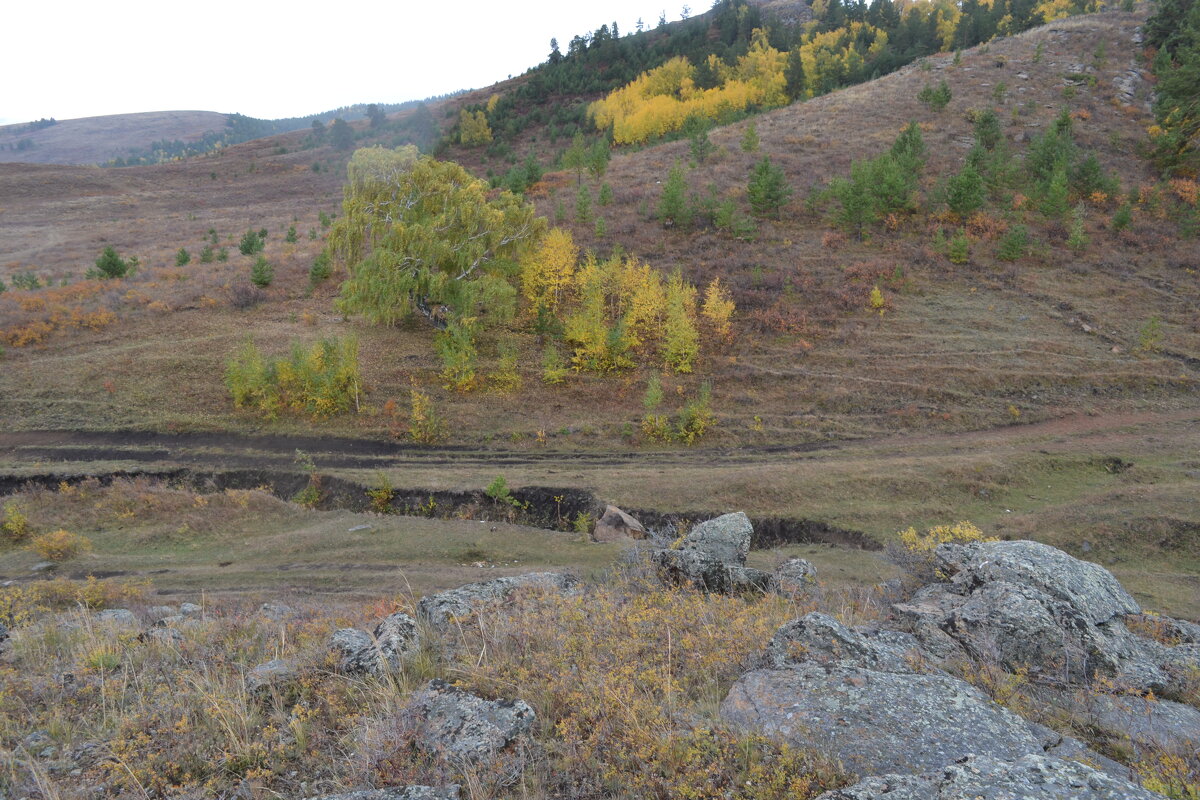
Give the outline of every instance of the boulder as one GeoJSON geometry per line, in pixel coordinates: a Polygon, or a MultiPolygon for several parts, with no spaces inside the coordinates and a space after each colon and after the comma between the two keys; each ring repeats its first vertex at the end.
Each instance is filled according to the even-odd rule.
{"type": "Polygon", "coordinates": [[[771,576],[769,585],[770,591],[786,596],[794,596],[803,594],[812,590],[816,584],[816,570],[810,562],[801,558],[790,558],[775,569],[771,576]]]}
{"type": "Polygon", "coordinates": [[[723,515],[699,524],[688,533],[678,548],[682,550],[696,552],[727,566],[744,566],[749,552],[753,530],[749,519],[743,511],[723,515]]]}
{"type": "Polygon", "coordinates": [[[339,671],[354,675],[370,675],[379,676],[399,670],[403,659],[419,646],[419,632],[416,620],[404,613],[397,612],[382,620],[376,627],[373,636],[361,630],[350,628],[335,631],[330,640],[330,648],[339,655],[339,671]]]}
{"type": "Polygon", "coordinates": [[[256,666],[247,673],[246,678],[247,691],[254,697],[263,697],[288,687],[296,680],[298,673],[296,666],[292,662],[282,659],[275,659],[256,666]]]}
{"type": "Polygon", "coordinates": [[[1114,777],[1077,762],[1036,754],[1029,754],[1016,759],[1006,760],[983,755],[971,755],[946,766],[926,779],[894,774],[869,778],[853,786],[824,793],[817,800],[984,800],[1133,800],[1164,800],[1162,795],[1144,789],[1126,780],[1114,777]]]}
{"type": "Polygon", "coordinates": [[[943,544],[938,547],[936,553],[940,566],[954,573],[951,581],[968,592],[984,584],[1000,581],[1035,588],[1070,605],[1095,625],[1120,616],[1140,613],[1140,607],[1110,572],[1099,565],[1077,559],[1056,548],[1033,541],[997,541],[966,544],[943,544]]]}
{"type": "Polygon", "coordinates": [[[137,625],[137,619],[134,613],[127,609],[109,609],[98,612],[95,616],[96,621],[102,623],[123,627],[133,627],[137,625]]]}
{"type": "Polygon", "coordinates": [[[140,633],[138,637],[139,641],[146,642],[154,641],[155,642],[172,646],[179,646],[183,641],[183,635],[179,630],[168,627],[152,627],[140,633]]]}
{"type": "Polygon", "coordinates": [[[179,613],[185,617],[193,617],[200,616],[203,612],[203,608],[200,606],[189,602],[185,602],[180,605],[179,613]]]}
{"type": "Polygon", "coordinates": [[[521,588],[536,587],[563,592],[571,590],[578,582],[574,576],[562,573],[544,572],[511,577],[506,577],[484,582],[470,584],[422,598],[417,605],[418,616],[428,623],[434,630],[446,630],[456,618],[466,617],[489,605],[505,601],[521,588]]]}
{"type": "Polygon", "coordinates": [[[179,616],[179,611],[176,607],[169,605],[150,606],[146,611],[146,617],[152,623],[156,623],[165,618],[179,616]]]}
{"type": "Polygon", "coordinates": [[[807,662],[829,665],[840,663],[879,671],[907,673],[914,672],[913,664],[919,661],[919,643],[910,635],[890,631],[869,631],[847,628],[830,615],[814,612],[786,623],[777,630],[766,647],[766,662],[776,669],[807,662]]]}
{"type": "Polygon", "coordinates": [[[439,755],[457,764],[477,761],[500,753],[529,732],[535,719],[534,710],[522,700],[490,701],[439,680],[433,680],[426,688],[414,694],[403,711],[402,718],[413,734],[416,745],[424,751],[439,755]]]}
{"type": "Polygon", "coordinates": [[[720,708],[721,717],[732,725],[803,747],[819,742],[851,771],[867,774],[928,772],[974,752],[1008,760],[1043,751],[1041,741],[1029,724],[965,682],[947,675],[882,672],[842,663],[826,668],[816,664],[804,664],[790,668],[756,670],[743,675],[732,687],[720,708]]]}
{"type": "Polygon", "coordinates": [[[456,784],[438,787],[422,786],[399,786],[376,789],[357,790],[344,793],[324,795],[307,799],[310,800],[460,800],[460,787],[456,784]]]}
{"type": "Polygon", "coordinates": [[[268,620],[275,622],[283,622],[296,616],[296,611],[289,606],[277,603],[263,603],[258,610],[258,615],[268,620]]]}
{"type": "Polygon", "coordinates": [[[682,541],[678,547],[655,551],[651,557],[664,581],[677,584],[690,584],[701,590],[717,592],[734,592],[748,590],[766,591],[770,583],[770,574],[745,566],[752,534],[752,527],[747,516],[741,512],[724,515],[697,525],[682,541]]]}
{"type": "Polygon", "coordinates": [[[614,505],[607,505],[603,514],[597,522],[592,533],[592,539],[597,542],[622,542],[634,539],[648,539],[648,533],[639,521],[614,505]]]}

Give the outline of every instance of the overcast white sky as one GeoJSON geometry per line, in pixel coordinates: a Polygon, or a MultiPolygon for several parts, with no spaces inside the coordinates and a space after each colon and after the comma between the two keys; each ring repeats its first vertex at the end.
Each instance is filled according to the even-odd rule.
{"type": "MultiPolygon", "coordinates": [[[[664,10],[670,21],[681,17],[682,0],[607,0],[602,4],[535,2],[321,0],[313,4],[252,0],[16,0],[6,5],[0,24],[0,124],[52,117],[60,120],[94,115],[167,110],[202,110],[239,113],[262,118],[301,116],[359,102],[396,102],[482,86],[521,72],[546,58],[551,37],[557,37],[564,52],[571,37],[617,21],[623,34],[632,31],[639,16],[652,27],[664,10]]],[[[712,2],[695,0],[691,13],[707,10],[712,2]]]]}

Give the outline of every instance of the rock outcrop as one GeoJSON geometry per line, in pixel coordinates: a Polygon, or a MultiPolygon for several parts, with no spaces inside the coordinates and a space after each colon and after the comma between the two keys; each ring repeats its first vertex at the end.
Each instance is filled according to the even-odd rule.
{"type": "Polygon", "coordinates": [[[868,778],[852,786],[819,795],[818,800],[1000,800],[1163,800],[1163,796],[1144,789],[1126,780],[1108,775],[1078,762],[1031,754],[1012,760],[1002,760],[986,756],[975,755],[966,757],[940,771],[934,778],[894,774],[868,778]]]}
{"type": "Polygon", "coordinates": [[[779,566],[772,572],[769,584],[770,590],[778,594],[789,597],[795,597],[809,592],[816,586],[816,570],[810,562],[801,558],[790,558],[779,566]]]}
{"type": "Polygon", "coordinates": [[[417,605],[417,614],[434,630],[446,630],[455,619],[467,617],[488,606],[505,601],[521,588],[536,587],[563,592],[573,589],[578,580],[570,574],[550,572],[541,572],[470,584],[422,598],[417,605]]]}
{"type": "Polygon", "coordinates": [[[811,746],[814,741],[848,768],[861,774],[922,773],[939,769],[972,753],[1007,760],[1042,751],[1042,743],[1033,728],[1022,718],[995,703],[973,686],[948,675],[886,672],[845,664],[826,666],[808,663],[782,669],[766,669],[749,672],[734,683],[719,712],[728,723],[798,746],[811,746]]]}

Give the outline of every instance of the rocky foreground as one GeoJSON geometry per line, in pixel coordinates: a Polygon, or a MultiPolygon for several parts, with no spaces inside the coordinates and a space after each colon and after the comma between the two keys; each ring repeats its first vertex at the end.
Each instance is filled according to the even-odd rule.
{"type": "MultiPolygon", "coordinates": [[[[840,768],[842,786],[819,794],[820,800],[1029,799],[1133,800],[1190,795],[1200,741],[1200,625],[1146,614],[1107,570],[1033,541],[982,541],[938,546],[933,555],[932,583],[891,589],[890,602],[865,624],[848,625],[821,609],[794,617],[764,639],[719,703],[716,724],[775,747],[815,753],[840,768]],[[1178,786],[1130,767],[1150,760],[1177,765],[1178,786]],[[1090,731],[1087,742],[1063,732],[1090,731]]],[[[326,666],[336,674],[368,686],[395,686],[407,677],[412,690],[399,693],[383,737],[405,743],[404,754],[446,782],[379,787],[379,769],[359,791],[293,795],[342,800],[413,800],[473,796],[480,769],[499,777],[492,785],[513,792],[533,763],[571,736],[567,718],[545,726],[534,703],[516,695],[492,699],[439,676],[414,685],[415,663],[435,657],[453,664],[487,660],[470,642],[500,642],[471,632],[500,624],[506,609],[536,615],[521,604],[528,595],[569,597],[581,614],[594,587],[557,573],[538,573],[468,585],[421,599],[408,610],[388,614],[369,630],[341,627],[325,638],[326,666]]],[[[771,574],[745,566],[752,532],[749,520],[740,512],[709,520],[669,547],[641,547],[628,562],[642,567],[644,578],[704,596],[777,597],[819,608],[822,595],[810,564],[793,558],[771,574]]],[[[122,628],[139,641],[180,649],[203,614],[198,606],[150,608],[140,616],[125,608],[100,612],[92,622],[122,628]]],[[[249,703],[295,702],[313,669],[294,658],[262,660],[243,676],[249,703]]],[[[44,730],[26,734],[20,751],[49,763],[64,759],[44,730]]],[[[266,605],[258,616],[282,625],[297,612],[283,605],[266,605]]],[[[714,781],[710,797],[748,796],[744,787],[718,786],[714,781]]],[[[621,776],[609,775],[609,790],[622,788],[621,776]]],[[[89,759],[103,760],[103,746],[97,743],[89,759]]],[[[91,794],[104,797],[107,787],[99,783],[91,794]]]]}

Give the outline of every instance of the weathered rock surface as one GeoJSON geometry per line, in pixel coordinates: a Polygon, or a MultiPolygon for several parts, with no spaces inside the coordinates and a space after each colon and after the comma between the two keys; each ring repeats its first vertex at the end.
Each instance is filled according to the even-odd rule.
{"type": "Polygon", "coordinates": [[[1041,742],[1032,727],[1017,715],[993,703],[983,693],[963,681],[943,674],[905,674],[872,670],[844,664],[827,668],[812,663],[789,668],[755,670],[738,679],[721,705],[721,717],[739,727],[805,747],[819,741],[851,770],[864,774],[929,772],[974,752],[1008,760],[1043,751],[1041,742]]]}
{"type": "Polygon", "coordinates": [[[1011,672],[1026,667],[1034,677],[1051,678],[1058,683],[1085,683],[1099,675],[1115,680],[1119,685],[1142,691],[1160,691],[1171,685],[1167,647],[1131,634],[1121,621],[1128,615],[1141,612],[1137,604],[1104,567],[1074,558],[1054,548],[1034,542],[1017,541],[940,545],[936,551],[941,570],[953,576],[949,582],[922,587],[909,601],[892,606],[927,650],[940,657],[953,656],[953,645],[960,646],[975,659],[998,664],[1011,672]],[[938,631],[949,636],[953,644],[941,640],[938,631]]]}
{"type": "Polygon", "coordinates": [[[308,800],[460,800],[460,788],[457,784],[441,787],[419,786],[401,786],[376,789],[368,789],[308,798],[308,800]]]}
{"type": "Polygon", "coordinates": [[[812,590],[816,584],[816,570],[810,562],[801,558],[791,558],[776,568],[771,575],[769,587],[771,591],[786,596],[794,596],[806,593],[812,590]]]}
{"type": "Polygon", "coordinates": [[[851,787],[824,793],[816,800],[981,800],[1162,800],[1162,795],[1146,790],[1128,781],[1105,774],[1080,763],[1031,753],[1015,760],[1002,760],[982,755],[971,755],[947,766],[934,777],[922,778],[900,775],[889,775],[869,778],[851,787]]]}
{"type": "Polygon", "coordinates": [[[109,609],[98,612],[95,616],[97,622],[124,627],[133,627],[137,625],[137,619],[133,612],[127,609],[109,609]]]}
{"type": "Polygon", "coordinates": [[[404,613],[397,612],[382,620],[376,627],[373,636],[361,630],[350,628],[335,631],[330,640],[330,648],[339,654],[339,670],[347,674],[380,676],[399,669],[404,658],[419,647],[419,632],[416,620],[404,613]]]}
{"type": "Polygon", "coordinates": [[[766,647],[766,660],[771,667],[779,668],[809,662],[827,665],[841,664],[886,672],[912,673],[920,659],[918,642],[910,635],[892,631],[868,631],[848,628],[828,614],[814,612],[780,626],[766,647]]]}
{"type": "Polygon", "coordinates": [[[522,700],[504,701],[490,701],[435,679],[426,688],[414,694],[405,709],[403,718],[414,734],[415,741],[421,749],[460,762],[470,762],[499,753],[529,732],[535,719],[534,710],[522,700]]]}
{"type": "Polygon", "coordinates": [[[723,564],[730,565],[744,565],[749,552],[753,530],[750,520],[742,511],[723,515],[696,525],[686,536],[679,549],[686,551],[698,552],[723,564]]]}
{"type": "Polygon", "coordinates": [[[175,606],[168,605],[150,606],[146,611],[146,617],[151,623],[155,623],[165,618],[170,617],[179,616],[180,612],[175,606]]]}
{"type": "Polygon", "coordinates": [[[648,533],[639,521],[614,505],[607,505],[602,515],[596,524],[592,533],[592,539],[597,542],[620,542],[632,539],[648,539],[648,533]]]}
{"type": "Polygon", "coordinates": [[[1082,708],[1083,719],[1117,734],[1138,748],[1149,747],[1184,754],[1192,754],[1200,745],[1200,711],[1190,706],[1166,700],[1158,700],[1132,695],[1089,694],[1083,701],[1076,700],[1070,705],[1074,709],[1082,708]]]}
{"type": "Polygon", "coordinates": [[[185,617],[194,617],[202,615],[203,611],[202,607],[196,604],[185,602],[180,605],[179,613],[185,617]]]}
{"type": "Polygon", "coordinates": [[[1036,588],[1053,597],[1065,601],[1095,625],[1116,617],[1140,613],[1140,607],[1110,572],[1099,565],[1077,559],[1053,547],[1032,541],[998,541],[967,544],[943,544],[936,549],[939,562],[955,571],[952,582],[968,591],[982,585],[999,581],[1036,588]]]}
{"type": "Polygon", "coordinates": [[[771,574],[745,566],[753,531],[748,517],[742,512],[724,515],[697,525],[684,539],[678,547],[659,550],[652,553],[652,560],[664,580],[672,583],[692,585],[703,590],[717,592],[731,592],[752,589],[766,591],[770,583],[771,574]]]}
{"type": "Polygon", "coordinates": [[[143,642],[152,641],[173,646],[177,646],[182,644],[184,638],[182,633],[176,629],[168,627],[152,627],[139,634],[138,639],[143,642]]]}
{"type": "Polygon", "coordinates": [[[263,603],[258,610],[258,615],[273,622],[283,622],[296,616],[296,611],[292,608],[284,604],[274,603],[263,603]]]}
{"type": "Polygon", "coordinates": [[[422,598],[417,605],[418,615],[434,629],[441,630],[449,627],[454,619],[468,616],[486,606],[505,601],[523,587],[536,587],[560,591],[568,591],[576,585],[578,579],[566,573],[542,572],[470,584],[422,598]]]}
{"type": "Polygon", "coordinates": [[[275,659],[258,665],[248,672],[246,676],[246,688],[251,695],[260,697],[285,688],[296,680],[298,673],[297,668],[292,662],[281,659],[275,659]]]}

